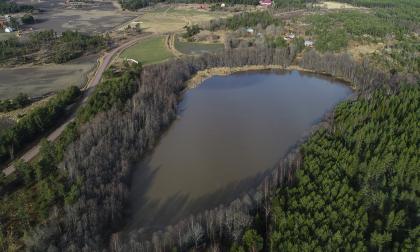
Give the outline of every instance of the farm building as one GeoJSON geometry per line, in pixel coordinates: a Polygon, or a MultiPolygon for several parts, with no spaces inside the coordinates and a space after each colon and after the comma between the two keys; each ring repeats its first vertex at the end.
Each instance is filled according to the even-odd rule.
{"type": "Polygon", "coordinates": [[[15,30],[11,27],[7,27],[3,30],[7,33],[10,33],[14,31],[15,30]]]}

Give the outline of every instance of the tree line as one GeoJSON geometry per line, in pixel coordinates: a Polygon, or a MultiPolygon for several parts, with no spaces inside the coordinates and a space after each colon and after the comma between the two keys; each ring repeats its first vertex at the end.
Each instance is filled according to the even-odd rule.
{"type": "MultiPolygon", "coordinates": [[[[66,172],[59,168],[63,160],[64,154],[69,145],[78,139],[80,128],[98,113],[109,109],[113,105],[120,107],[135,93],[137,86],[136,82],[141,70],[141,65],[131,65],[125,64],[122,69],[113,67],[104,74],[101,85],[97,87],[92,96],[84,105],[76,116],[75,120],[69,123],[58,139],[52,143],[42,139],[39,153],[35,161],[28,163],[19,160],[15,162],[16,172],[8,177],[0,176],[0,192],[2,200],[0,206],[0,250],[7,250],[22,246],[22,239],[27,243],[35,242],[25,235],[25,232],[47,220],[54,209],[64,208],[69,205],[74,203],[79,196],[79,191],[81,180],[69,180],[66,172]]],[[[62,113],[61,109],[48,107],[50,111],[62,113]]]]}
{"type": "Polygon", "coordinates": [[[305,19],[312,27],[306,31],[306,34],[316,37],[316,47],[320,52],[335,51],[339,51],[347,47],[350,40],[354,40],[358,41],[365,40],[369,40],[366,36],[370,36],[370,40],[374,41],[376,39],[383,39],[388,36],[400,36],[404,33],[402,27],[398,26],[391,22],[385,19],[372,14],[368,14],[357,11],[343,11],[338,13],[318,14],[312,15],[305,19]]]}
{"type": "MultiPolygon", "coordinates": [[[[185,3],[214,4],[219,4],[224,3],[230,5],[238,4],[247,5],[258,5],[260,1],[256,0],[225,0],[227,1],[219,0],[119,0],[119,2],[124,9],[135,10],[149,6],[160,2],[173,3],[185,3]]],[[[274,7],[281,8],[294,9],[301,8],[305,8],[307,4],[316,3],[319,0],[274,0],[274,7]]]]}
{"type": "Polygon", "coordinates": [[[334,113],[334,121],[329,128],[318,131],[302,146],[303,164],[296,174],[295,182],[292,186],[280,188],[272,201],[271,227],[266,242],[270,251],[319,250],[317,249],[336,250],[344,249],[355,251],[413,251],[419,247],[419,218],[416,213],[419,206],[418,185],[420,160],[417,154],[419,138],[417,123],[419,118],[420,106],[419,102],[420,90],[417,86],[405,87],[394,91],[383,89],[376,91],[369,97],[347,102],[338,106],[334,113]]]}
{"type": "Polygon", "coordinates": [[[14,98],[10,99],[0,100],[0,112],[7,112],[21,108],[23,108],[27,106],[32,103],[31,99],[29,98],[27,94],[20,93],[14,98]]]}
{"type": "Polygon", "coordinates": [[[26,12],[34,10],[34,7],[30,5],[26,5],[18,4],[14,2],[7,0],[0,0],[0,14],[3,15],[11,13],[26,12]]]}
{"type": "Polygon", "coordinates": [[[119,2],[123,9],[134,10],[135,10],[149,6],[158,3],[162,2],[171,3],[187,3],[212,4],[222,3],[229,4],[238,4],[257,5],[259,1],[257,0],[229,0],[225,1],[219,0],[119,0],[119,2]]]}
{"type": "Polygon", "coordinates": [[[48,131],[56,124],[58,119],[64,115],[67,106],[75,102],[76,98],[80,96],[80,91],[77,87],[73,86],[65,90],[60,92],[44,105],[36,108],[20,119],[18,121],[13,127],[6,129],[0,131],[0,163],[14,159],[16,153],[20,151],[24,146],[32,141],[40,135],[48,131]]]}
{"type": "Polygon", "coordinates": [[[86,53],[94,53],[99,51],[107,46],[107,39],[101,35],[88,35],[80,33],[76,31],[66,31],[60,34],[55,33],[53,30],[48,30],[31,33],[28,40],[21,40],[17,38],[10,38],[0,42],[0,62],[5,62],[12,61],[19,64],[37,61],[37,53],[43,53],[41,62],[45,63],[64,63],[68,61],[79,57],[86,53]]]}
{"type": "Polygon", "coordinates": [[[272,25],[278,26],[282,24],[282,21],[278,18],[274,17],[272,13],[268,11],[257,11],[255,12],[247,12],[241,13],[225,19],[221,19],[211,20],[208,25],[208,29],[212,31],[222,29],[226,29],[235,30],[241,27],[254,27],[258,25],[262,27],[262,28],[266,28],[267,26],[272,25]]]}

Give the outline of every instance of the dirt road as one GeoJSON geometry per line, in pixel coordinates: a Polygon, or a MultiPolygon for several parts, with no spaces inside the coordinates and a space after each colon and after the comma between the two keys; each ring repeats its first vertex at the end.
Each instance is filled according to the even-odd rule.
{"type": "Polygon", "coordinates": [[[179,58],[184,55],[178,51],[175,47],[175,35],[176,34],[172,33],[168,35],[167,35],[165,39],[165,45],[168,50],[172,52],[175,56],[175,57],[179,58]]]}
{"type": "MultiPolygon", "coordinates": [[[[82,88],[83,94],[82,102],[79,104],[81,105],[86,102],[88,98],[92,93],[95,87],[99,84],[103,74],[110,64],[115,56],[125,49],[131,46],[140,40],[149,36],[139,36],[133,38],[121,45],[115,48],[109,52],[105,52],[102,58],[93,78],[89,80],[86,86],[82,88]]],[[[46,137],[48,141],[53,141],[57,139],[61,134],[64,130],[67,125],[74,120],[77,109],[74,109],[72,114],[65,122],[46,137]]],[[[39,143],[33,147],[26,152],[19,158],[27,162],[33,159],[39,152],[40,148],[40,144],[39,143]]],[[[12,162],[8,167],[3,170],[3,173],[7,176],[13,173],[16,170],[12,162]]]]}

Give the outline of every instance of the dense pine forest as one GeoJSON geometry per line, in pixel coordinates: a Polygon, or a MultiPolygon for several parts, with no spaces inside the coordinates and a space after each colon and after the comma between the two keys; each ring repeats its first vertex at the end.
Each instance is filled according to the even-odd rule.
{"type": "Polygon", "coordinates": [[[272,201],[270,228],[266,241],[270,251],[313,251],[323,248],[329,251],[336,251],[342,249],[353,251],[413,251],[419,247],[420,221],[417,213],[419,208],[419,173],[420,161],[418,153],[420,140],[420,131],[418,125],[420,118],[420,88],[416,87],[403,87],[400,91],[379,90],[366,98],[341,104],[334,110],[334,122],[329,128],[320,130],[310,138],[308,142],[302,146],[301,151],[303,156],[302,165],[298,171],[293,186],[280,188],[272,201]]]}
{"type": "Polygon", "coordinates": [[[43,106],[37,108],[17,122],[12,128],[0,130],[0,163],[13,159],[15,154],[22,149],[25,145],[49,130],[57,124],[57,120],[65,115],[67,106],[75,102],[80,95],[80,91],[77,87],[73,86],[60,92],[43,106]]]}
{"type": "MultiPolygon", "coordinates": [[[[60,169],[66,150],[70,144],[77,140],[79,136],[79,131],[83,124],[100,112],[108,109],[115,104],[122,105],[136,92],[136,82],[141,70],[141,66],[125,66],[117,71],[113,68],[107,71],[101,84],[95,91],[93,95],[94,99],[90,99],[84,107],[78,113],[74,121],[70,122],[57,141],[53,143],[42,139],[39,156],[34,162],[28,163],[21,161],[14,162],[17,172],[7,177],[0,173],[0,191],[1,197],[0,212],[1,229],[0,236],[0,249],[5,250],[9,249],[14,250],[19,248],[18,237],[27,236],[27,229],[45,221],[50,217],[50,210],[73,204],[78,199],[82,179],[69,180],[67,172],[60,169]]],[[[24,143],[47,131],[61,118],[65,115],[66,106],[80,96],[79,88],[71,87],[58,94],[43,106],[33,110],[22,118],[14,127],[0,131],[1,140],[0,144],[1,156],[5,161],[12,154],[9,150],[18,151],[24,143]]],[[[25,237],[25,242],[30,244],[34,243],[30,237],[25,237]]]]}
{"type": "MultiPolygon", "coordinates": [[[[173,3],[188,3],[211,4],[217,4],[224,3],[230,5],[238,4],[251,5],[258,5],[259,1],[257,0],[228,0],[224,1],[220,0],[119,0],[119,2],[124,9],[134,10],[146,7],[160,2],[173,3]]],[[[303,8],[309,3],[314,3],[318,0],[273,0],[275,6],[279,8],[288,8],[290,9],[303,8]]]]}
{"type": "Polygon", "coordinates": [[[41,63],[64,63],[88,53],[94,53],[104,49],[107,45],[107,40],[101,35],[88,35],[75,31],[66,31],[60,34],[58,34],[52,30],[32,32],[27,40],[21,40],[15,37],[0,41],[0,63],[11,62],[16,64],[20,64],[36,62],[41,63]]]}
{"type": "Polygon", "coordinates": [[[204,0],[168,0],[170,1],[162,0],[119,0],[119,2],[123,8],[131,10],[134,10],[146,7],[160,2],[177,3],[219,3],[224,2],[228,4],[245,4],[254,5],[258,4],[258,0],[226,0],[228,1],[212,0],[208,1],[204,0]]]}
{"type": "Polygon", "coordinates": [[[30,5],[26,5],[18,4],[12,1],[6,0],[0,0],[0,14],[2,15],[12,13],[25,12],[34,10],[34,7],[30,5]]]}

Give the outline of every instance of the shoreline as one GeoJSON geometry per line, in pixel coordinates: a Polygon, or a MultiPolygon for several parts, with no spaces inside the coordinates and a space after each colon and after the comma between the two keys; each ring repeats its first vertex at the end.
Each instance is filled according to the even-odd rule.
{"type": "Polygon", "coordinates": [[[287,67],[284,67],[280,65],[248,65],[240,67],[222,67],[210,68],[203,70],[199,71],[195,74],[190,79],[186,81],[186,90],[192,89],[197,87],[203,82],[208,79],[215,76],[226,76],[232,74],[241,72],[254,71],[275,70],[298,71],[302,72],[318,74],[328,76],[335,79],[342,81],[352,89],[352,91],[356,91],[355,85],[349,80],[339,76],[333,76],[324,72],[319,72],[301,67],[297,65],[291,65],[287,67]]]}

